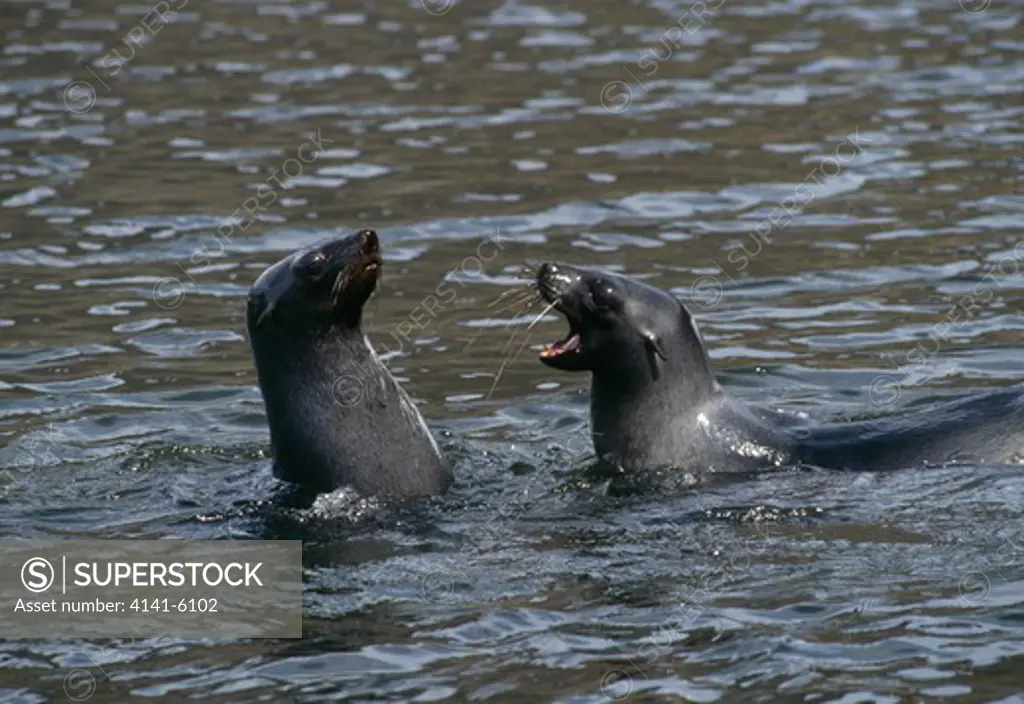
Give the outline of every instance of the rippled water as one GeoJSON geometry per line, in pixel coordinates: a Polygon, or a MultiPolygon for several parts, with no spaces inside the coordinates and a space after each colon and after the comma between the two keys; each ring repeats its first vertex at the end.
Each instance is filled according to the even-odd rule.
{"type": "Polygon", "coordinates": [[[306,634],[302,641],[81,643],[14,641],[0,645],[0,684],[5,701],[64,700],[67,672],[86,668],[97,684],[91,701],[121,701],[131,696],[228,700],[549,701],[1022,701],[1024,653],[1024,481],[1015,468],[983,467],[868,474],[780,471],[657,494],[613,489],[587,475],[586,379],[540,366],[535,349],[565,332],[553,315],[525,335],[531,312],[491,305],[498,295],[526,282],[530,264],[551,258],[618,269],[673,290],[694,309],[727,388],[743,398],[818,417],[858,417],[1024,380],[1020,335],[1024,45],[1018,0],[778,0],[507,2],[343,2],[8,0],[0,10],[0,370],[0,537],[282,537],[306,540],[306,634]],[[330,510],[273,512],[265,419],[244,334],[243,295],[262,268],[302,244],[362,226],[377,228],[385,242],[385,285],[368,309],[374,335],[456,465],[457,486],[442,499],[349,526],[330,510]],[[424,321],[417,307],[454,270],[458,296],[424,321]]]}

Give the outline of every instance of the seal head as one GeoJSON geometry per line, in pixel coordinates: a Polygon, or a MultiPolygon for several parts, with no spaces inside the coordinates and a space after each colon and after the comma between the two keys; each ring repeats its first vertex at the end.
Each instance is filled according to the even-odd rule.
{"type": "Polygon", "coordinates": [[[590,371],[607,383],[620,382],[623,386],[646,385],[658,379],[668,366],[687,366],[688,373],[683,381],[692,387],[689,396],[695,401],[714,392],[717,387],[702,341],[692,318],[683,305],[670,294],[632,279],[608,272],[560,264],[548,263],[541,266],[536,280],[540,293],[551,305],[566,317],[570,330],[566,338],[549,346],[540,355],[541,361],[552,367],[569,371],[590,371]]]}
{"type": "Polygon", "coordinates": [[[322,333],[335,326],[357,329],[361,322],[363,306],[377,286],[381,263],[378,234],[370,230],[363,230],[354,235],[321,242],[296,252],[266,269],[251,287],[247,305],[247,325],[249,330],[278,331],[290,330],[299,334],[322,333]]]}
{"type": "Polygon", "coordinates": [[[377,285],[382,265],[378,235],[369,229],[351,235],[327,240],[295,252],[268,268],[251,287],[247,304],[247,329],[267,414],[275,460],[273,473],[281,479],[324,493],[349,485],[361,494],[401,498],[442,493],[453,480],[418,410],[375,353],[361,328],[363,307],[377,285]]]}

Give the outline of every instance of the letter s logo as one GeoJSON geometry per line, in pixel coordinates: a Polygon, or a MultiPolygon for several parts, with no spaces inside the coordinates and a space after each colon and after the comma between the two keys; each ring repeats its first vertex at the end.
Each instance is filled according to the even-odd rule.
{"type": "Polygon", "coordinates": [[[33,557],[24,563],[21,573],[21,578],[24,586],[30,591],[34,593],[40,593],[49,589],[53,582],[55,577],[55,571],[51,563],[44,558],[38,557],[33,557]]]}

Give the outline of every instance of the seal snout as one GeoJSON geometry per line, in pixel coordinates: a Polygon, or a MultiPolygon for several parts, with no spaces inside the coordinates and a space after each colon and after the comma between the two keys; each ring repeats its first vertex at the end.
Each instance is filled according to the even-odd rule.
{"type": "Polygon", "coordinates": [[[571,267],[553,263],[544,263],[539,269],[537,275],[537,287],[542,297],[553,307],[563,314],[569,324],[569,333],[565,338],[548,346],[540,354],[540,360],[550,366],[569,370],[579,368],[582,360],[582,343],[580,333],[582,322],[574,312],[576,306],[572,303],[574,288],[581,280],[580,274],[571,267]]]}
{"type": "Polygon", "coordinates": [[[568,289],[580,279],[579,274],[567,266],[549,262],[542,264],[538,271],[537,278],[537,286],[543,297],[549,302],[559,306],[563,297],[568,289]]]}
{"type": "Polygon", "coordinates": [[[379,237],[374,230],[364,229],[336,242],[331,256],[336,268],[330,296],[330,306],[343,311],[360,310],[377,285],[381,274],[382,260],[379,237]]]}
{"type": "Polygon", "coordinates": [[[375,231],[371,230],[360,230],[354,237],[356,246],[362,255],[365,262],[363,269],[364,272],[377,272],[380,267],[381,261],[379,237],[375,231]]]}
{"type": "Polygon", "coordinates": [[[382,264],[379,235],[373,230],[364,229],[339,242],[333,255],[337,268],[337,290],[339,294],[345,292],[360,297],[355,291],[369,294],[377,284],[382,264]]]}

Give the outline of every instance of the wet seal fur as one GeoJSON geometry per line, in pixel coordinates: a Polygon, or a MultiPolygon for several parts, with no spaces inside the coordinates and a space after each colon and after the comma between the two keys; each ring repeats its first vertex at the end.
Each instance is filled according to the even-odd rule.
{"type": "Polygon", "coordinates": [[[568,320],[570,335],[541,352],[541,362],[560,370],[591,372],[590,418],[594,447],[599,457],[629,471],[658,470],[671,467],[695,471],[749,471],[771,466],[800,465],[839,469],[884,470],[957,463],[1018,463],[1024,444],[1024,394],[1019,387],[975,395],[968,398],[871,420],[814,425],[773,410],[750,407],[727,394],[717,381],[699,331],[688,309],[671,294],[626,276],[550,262],[539,269],[536,284],[541,295],[568,320]]]}
{"type": "Polygon", "coordinates": [[[281,479],[315,491],[328,492],[347,485],[362,495],[402,499],[443,493],[453,478],[418,410],[381,361],[361,328],[363,307],[377,285],[381,264],[378,234],[367,229],[352,235],[323,241],[296,252],[266,269],[251,287],[247,304],[247,329],[268,420],[274,457],[274,474],[281,479]]]}

